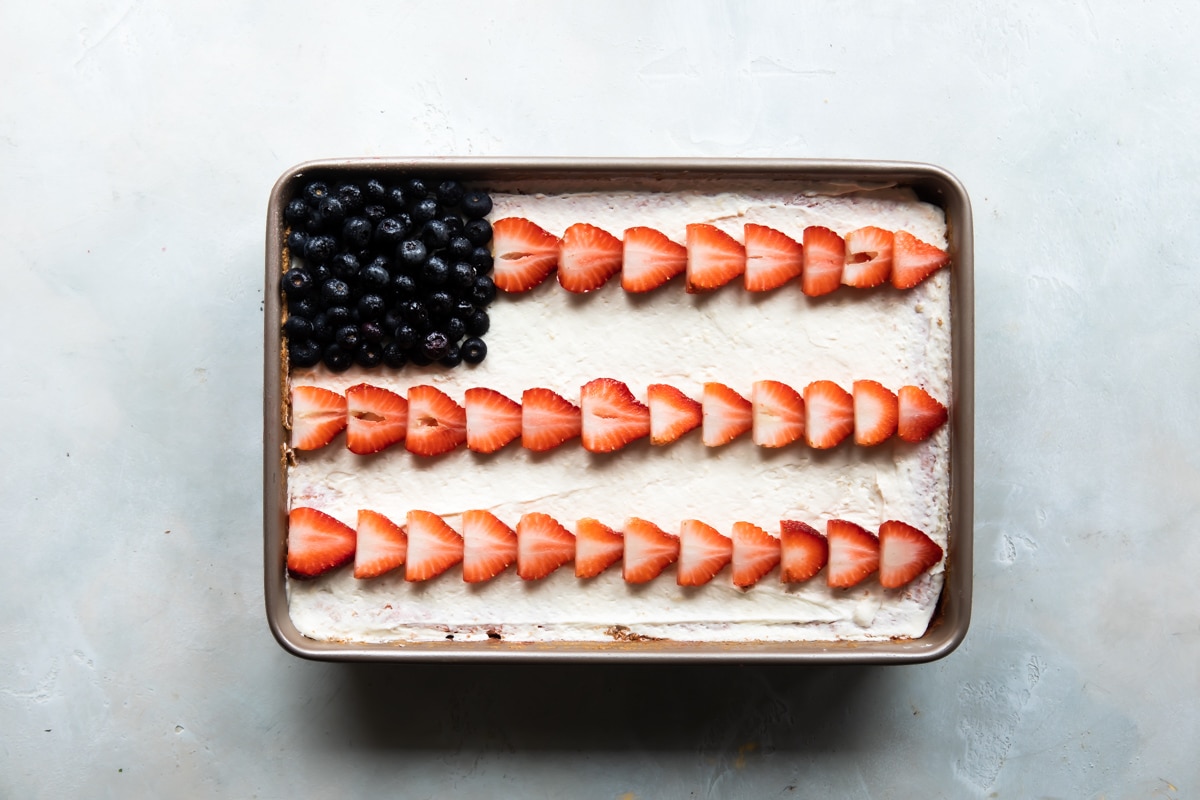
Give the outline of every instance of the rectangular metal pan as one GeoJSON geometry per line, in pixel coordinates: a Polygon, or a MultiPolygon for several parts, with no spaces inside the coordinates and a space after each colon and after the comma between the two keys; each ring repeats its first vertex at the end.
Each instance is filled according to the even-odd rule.
{"type": "Polygon", "coordinates": [[[972,585],[973,495],[974,344],[973,239],[970,201],[962,184],[946,170],[926,164],[876,161],[745,159],[724,160],[622,159],[347,158],[306,162],[284,172],[271,191],[267,213],[265,279],[264,468],[264,552],[266,617],[271,631],[282,647],[300,657],[323,660],[419,662],[533,661],[708,662],[818,664],[893,664],[929,662],[946,656],[962,642],[969,625],[972,585]],[[333,180],[403,172],[450,174],[485,187],[490,182],[570,180],[612,187],[652,179],[710,181],[715,178],[784,179],[809,182],[898,185],[912,188],[921,199],[945,209],[952,262],[952,358],[953,402],[951,406],[951,528],[943,592],[927,632],[919,639],[859,643],[686,643],[663,641],[531,644],[501,641],[470,642],[452,641],[417,644],[351,644],[317,641],[301,635],[289,617],[285,578],[287,515],[286,432],[282,425],[287,369],[281,358],[281,296],[279,285],[285,242],[284,207],[302,183],[317,177],[333,180]]]}

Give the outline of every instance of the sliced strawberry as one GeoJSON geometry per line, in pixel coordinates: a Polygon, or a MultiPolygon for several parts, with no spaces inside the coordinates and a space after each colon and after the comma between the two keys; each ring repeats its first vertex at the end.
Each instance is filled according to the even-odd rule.
{"type": "Polygon", "coordinates": [[[557,274],[560,285],[568,291],[579,293],[589,292],[601,287],[622,269],[623,242],[606,231],[586,223],[576,223],[567,228],[560,241],[557,274]]]}
{"type": "Polygon", "coordinates": [[[652,523],[638,518],[629,518],[624,528],[625,550],[624,554],[623,577],[626,582],[637,584],[648,582],[656,577],[669,565],[678,559],[680,552],[680,538],[668,533],[652,523]]]}
{"type": "Polygon", "coordinates": [[[921,388],[916,386],[902,386],[898,393],[898,424],[897,433],[900,439],[907,442],[920,442],[927,438],[949,418],[947,408],[921,388]]]}
{"type": "Polygon", "coordinates": [[[787,583],[803,582],[813,578],[828,562],[829,548],[827,539],[806,523],[796,520],[782,520],[781,525],[781,581],[787,583]]]}
{"type": "Polygon", "coordinates": [[[879,542],[877,538],[860,526],[844,520],[832,519],[827,522],[827,538],[829,553],[827,576],[827,582],[830,587],[846,588],[856,585],[877,569],[879,565],[879,542]]]}
{"type": "Polygon", "coordinates": [[[404,529],[382,514],[371,510],[359,510],[357,518],[357,545],[354,558],[354,577],[360,579],[375,578],[404,564],[407,551],[407,535],[404,529]]]}
{"type": "Polygon", "coordinates": [[[491,513],[485,510],[467,510],[462,515],[463,560],[463,578],[465,582],[474,583],[490,580],[516,561],[518,554],[518,542],[516,533],[491,513]]]}
{"type": "Polygon", "coordinates": [[[582,440],[584,448],[595,454],[616,451],[634,440],[650,435],[650,413],[648,407],[636,400],[625,383],[609,378],[598,378],[584,385],[581,390],[582,440]]]}
{"type": "Polygon", "coordinates": [[[430,385],[418,385],[408,389],[408,413],[406,447],[412,453],[424,456],[433,456],[451,451],[466,440],[466,415],[464,409],[443,392],[430,385]]]}
{"type": "Polygon", "coordinates": [[[740,588],[748,588],[756,583],[778,565],[781,559],[781,541],[750,522],[734,522],[732,533],[732,549],[733,583],[740,588]]]}
{"type": "Polygon", "coordinates": [[[881,586],[888,589],[901,587],[940,562],[943,556],[943,549],[923,532],[905,523],[897,521],[884,521],[878,535],[880,551],[879,578],[881,586]]]}
{"type": "Polygon", "coordinates": [[[745,289],[756,293],[775,289],[802,275],[804,262],[803,257],[803,245],[780,231],[761,225],[747,223],[744,227],[744,236],[746,263],[744,277],[745,289]]]}
{"type": "Polygon", "coordinates": [[[792,388],[778,381],[760,380],[753,383],[752,398],[752,436],[754,443],[760,446],[774,448],[782,447],[799,439],[805,434],[805,404],[802,396],[792,388]]]}
{"type": "Polygon", "coordinates": [[[323,512],[307,507],[299,507],[291,510],[289,514],[287,541],[287,569],[294,575],[301,577],[314,577],[347,563],[354,558],[356,546],[356,535],[355,530],[323,512]]]}
{"type": "Polygon", "coordinates": [[[677,584],[681,586],[700,586],[708,583],[731,561],[733,550],[732,540],[705,523],[690,519],[684,521],[681,526],[679,540],[679,553],[677,571],[677,584]]]}
{"type": "Polygon", "coordinates": [[[470,450],[481,453],[492,453],[519,437],[522,432],[522,409],[519,404],[502,394],[489,388],[473,387],[465,392],[464,406],[466,421],[466,442],[470,450]]]}
{"type": "Polygon", "coordinates": [[[624,538],[622,534],[592,518],[584,518],[577,521],[576,530],[575,575],[579,578],[591,578],[600,574],[622,558],[624,551],[624,538]]]}
{"type": "Polygon", "coordinates": [[[915,286],[942,267],[948,264],[950,260],[948,253],[935,246],[922,241],[904,231],[896,231],[894,237],[893,262],[891,280],[896,289],[907,289],[915,286]]]}
{"type": "Polygon", "coordinates": [[[805,409],[806,413],[805,432],[808,444],[813,448],[826,449],[834,447],[854,431],[854,405],[852,396],[835,383],[823,380],[811,383],[804,390],[805,409]]]}
{"type": "Polygon", "coordinates": [[[687,249],[682,245],[673,241],[657,230],[646,227],[636,227],[625,230],[623,243],[622,284],[624,290],[633,293],[647,292],[660,286],[685,271],[687,263],[687,249]]]}
{"type": "Polygon", "coordinates": [[[342,395],[326,389],[312,386],[295,386],[291,394],[292,415],[291,432],[291,447],[296,450],[314,450],[329,444],[337,434],[347,426],[347,399],[342,395]]]}
{"type": "Polygon", "coordinates": [[[665,384],[651,384],[647,390],[647,404],[649,408],[651,427],[650,431],[651,443],[655,445],[663,445],[673,442],[686,433],[700,426],[702,419],[702,406],[676,388],[665,384]]]}
{"type": "Polygon", "coordinates": [[[867,446],[876,445],[885,441],[896,432],[898,420],[898,405],[897,396],[878,382],[869,380],[854,381],[853,388],[854,416],[854,439],[857,444],[867,446]]]}
{"type": "Polygon", "coordinates": [[[525,390],[522,397],[522,425],[521,432],[522,446],[533,451],[543,451],[550,450],[568,440],[580,435],[582,426],[580,408],[551,390],[539,388],[525,390]]]}
{"type": "Polygon", "coordinates": [[[492,225],[494,261],[493,279],[496,287],[505,292],[516,293],[527,291],[542,283],[557,266],[559,251],[559,239],[527,219],[513,217],[498,220],[492,225]]]}
{"type": "Polygon", "coordinates": [[[831,229],[819,226],[806,227],[803,238],[804,252],[804,265],[801,283],[803,294],[810,296],[820,296],[833,292],[841,283],[843,269],[845,261],[845,241],[831,229]]]}
{"type": "Polygon", "coordinates": [[[712,225],[700,223],[687,225],[687,240],[686,289],[688,293],[697,293],[716,289],[744,273],[746,266],[746,249],[731,236],[712,225]]]}
{"type": "Polygon", "coordinates": [[[440,575],[452,566],[462,561],[464,550],[462,537],[439,516],[428,511],[415,510],[408,512],[406,528],[408,539],[404,578],[408,581],[424,581],[440,575]]]}
{"type": "Polygon", "coordinates": [[[893,233],[872,225],[849,232],[845,238],[845,263],[841,278],[842,284],[860,288],[871,288],[887,282],[891,276],[893,259],[893,233]]]}
{"type": "Polygon", "coordinates": [[[389,390],[367,384],[357,384],[346,389],[346,399],[348,411],[347,438],[348,449],[355,454],[368,454],[375,453],[404,440],[407,427],[408,402],[405,398],[389,390]]]}
{"type": "Polygon", "coordinates": [[[722,446],[752,429],[753,419],[752,406],[751,402],[724,384],[709,381],[704,387],[702,398],[702,440],[705,445],[711,447],[722,446]]]}
{"type": "Polygon", "coordinates": [[[525,580],[538,580],[544,578],[563,565],[574,559],[576,550],[575,536],[550,516],[536,512],[523,515],[517,525],[518,550],[517,565],[518,575],[525,580]]]}

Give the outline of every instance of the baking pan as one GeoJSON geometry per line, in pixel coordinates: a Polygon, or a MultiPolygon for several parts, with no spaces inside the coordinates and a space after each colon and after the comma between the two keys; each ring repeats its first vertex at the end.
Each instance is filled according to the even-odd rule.
{"type": "Polygon", "coordinates": [[[266,229],[264,423],[264,541],[265,605],[269,627],[280,645],[295,655],[312,659],[354,661],[536,661],[723,662],[814,664],[896,664],[934,661],[952,652],[964,638],[969,624],[972,588],[974,324],[972,209],[965,189],[952,174],[936,166],[907,162],[769,159],[620,159],[349,158],[312,161],[292,167],[279,178],[270,194],[266,229]],[[451,175],[482,186],[494,182],[565,180],[614,187],[660,178],[683,184],[723,178],[788,180],[833,184],[897,185],[912,188],[920,199],[945,209],[951,259],[951,331],[953,400],[950,406],[951,469],[950,532],[942,593],[928,629],[921,638],[875,642],[778,642],[696,643],[661,641],[522,643],[505,641],[355,644],[314,640],[301,635],[289,617],[285,575],[287,512],[286,432],[282,424],[286,400],[286,367],[282,358],[280,279],[285,247],[284,207],[302,184],[313,179],[364,179],[369,175],[404,174],[451,175]]]}

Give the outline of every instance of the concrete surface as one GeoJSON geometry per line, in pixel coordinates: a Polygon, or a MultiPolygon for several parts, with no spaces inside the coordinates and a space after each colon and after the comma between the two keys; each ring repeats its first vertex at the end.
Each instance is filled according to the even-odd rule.
{"type": "Polygon", "coordinates": [[[0,510],[0,797],[561,797],[1182,798],[1200,795],[1200,590],[1196,583],[1200,497],[1200,283],[1197,215],[1200,9],[1184,3],[591,3],[216,4],[191,1],[8,3],[0,27],[0,328],[0,510]],[[978,347],[975,614],[966,644],[937,664],[899,668],[370,667],[305,663],[285,654],[267,633],[261,596],[260,361],[262,244],[267,191],[284,168],[311,157],[373,154],[864,157],[932,161],[958,174],[975,203],[978,347]]]}

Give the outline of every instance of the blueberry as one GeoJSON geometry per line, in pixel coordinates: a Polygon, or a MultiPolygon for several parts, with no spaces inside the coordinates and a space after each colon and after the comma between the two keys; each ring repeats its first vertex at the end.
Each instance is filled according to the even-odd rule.
{"type": "Polygon", "coordinates": [[[469,261],[476,269],[479,274],[486,274],[492,270],[494,264],[494,260],[490,251],[485,247],[480,246],[474,249],[471,254],[469,261]]]}
{"type": "Polygon", "coordinates": [[[444,355],[438,360],[440,364],[446,367],[451,368],[458,366],[462,361],[461,351],[458,345],[454,344],[450,344],[447,348],[444,355]]]}
{"type": "Polygon", "coordinates": [[[386,190],[382,183],[376,179],[371,179],[366,182],[364,192],[365,198],[370,202],[375,203],[382,202],[386,195],[386,190]]]}
{"type": "Polygon", "coordinates": [[[409,301],[410,307],[405,315],[405,319],[408,325],[414,329],[418,334],[428,332],[432,326],[429,312],[424,305],[418,301],[409,301]]]}
{"type": "Polygon", "coordinates": [[[318,299],[309,294],[297,300],[289,297],[288,308],[289,316],[298,316],[312,320],[321,308],[318,299]]]}
{"type": "Polygon", "coordinates": [[[482,275],[477,277],[470,291],[470,296],[477,306],[485,306],[491,303],[496,297],[496,288],[490,276],[482,275]]]}
{"type": "Polygon", "coordinates": [[[343,280],[336,278],[331,278],[323,283],[321,289],[322,297],[331,305],[347,302],[350,298],[351,293],[349,285],[343,280]]]}
{"type": "Polygon", "coordinates": [[[360,320],[373,320],[382,317],[385,310],[385,303],[382,297],[376,294],[365,294],[359,300],[357,306],[360,320]]]}
{"type": "Polygon", "coordinates": [[[431,220],[438,216],[439,208],[436,200],[432,198],[425,198],[411,207],[410,213],[414,221],[421,222],[426,222],[431,220]]]}
{"type": "Polygon", "coordinates": [[[339,372],[346,370],[353,364],[353,354],[334,341],[324,347],[323,359],[326,366],[332,371],[339,372]]]}
{"type": "Polygon", "coordinates": [[[327,186],[324,182],[315,181],[306,185],[303,191],[304,198],[311,207],[316,208],[330,194],[327,186]]]}
{"type": "Polygon", "coordinates": [[[460,297],[456,301],[453,310],[453,315],[457,316],[465,320],[473,314],[476,310],[474,304],[468,299],[460,297]]]}
{"type": "Polygon", "coordinates": [[[452,179],[441,182],[437,187],[436,194],[438,201],[447,206],[454,206],[459,204],[462,200],[466,191],[460,182],[452,179]]]}
{"type": "Polygon", "coordinates": [[[318,213],[313,210],[304,225],[304,229],[309,233],[314,234],[320,234],[326,230],[326,220],[318,213]]]}
{"type": "Polygon", "coordinates": [[[446,291],[440,290],[429,293],[425,298],[424,303],[430,314],[434,318],[441,319],[447,317],[454,307],[455,301],[452,295],[446,291]]]}
{"type": "Polygon", "coordinates": [[[364,206],[365,202],[363,191],[358,185],[351,183],[343,183],[338,186],[335,192],[335,196],[340,200],[347,213],[356,213],[364,206]]]}
{"type": "Polygon", "coordinates": [[[383,350],[380,344],[367,341],[361,343],[355,351],[354,360],[361,366],[368,368],[376,366],[381,362],[383,354],[383,350]]]}
{"type": "Polygon", "coordinates": [[[389,209],[396,211],[403,210],[407,205],[409,199],[401,187],[392,187],[387,190],[385,197],[385,202],[389,209]]]}
{"type": "Polygon", "coordinates": [[[387,210],[385,206],[380,204],[372,204],[365,207],[363,211],[363,215],[368,221],[374,225],[378,223],[387,216],[387,210]]]}
{"type": "Polygon", "coordinates": [[[468,219],[478,219],[487,215],[492,209],[492,202],[490,197],[487,193],[480,191],[469,191],[464,196],[460,205],[463,213],[468,219]]]}
{"type": "Polygon", "coordinates": [[[376,227],[374,238],[375,243],[383,249],[390,249],[396,247],[403,239],[408,230],[400,221],[393,217],[388,217],[381,220],[376,227]]]}
{"type": "Polygon", "coordinates": [[[459,289],[469,289],[474,283],[476,276],[475,269],[468,263],[459,261],[455,263],[451,269],[450,281],[453,286],[459,289]]]}
{"type": "Polygon", "coordinates": [[[432,360],[425,356],[420,347],[417,347],[408,354],[409,361],[416,366],[427,366],[432,363],[432,360]]]}
{"type": "Polygon", "coordinates": [[[295,198],[288,203],[284,211],[284,216],[287,221],[294,225],[301,224],[307,221],[310,213],[310,208],[303,198],[295,198]]]}
{"type": "Polygon", "coordinates": [[[318,212],[330,225],[335,225],[341,222],[346,216],[346,210],[341,200],[334,196],[329,196],[322,200],[318,208],[318,212]]]}
{"type": "Polygon", "coordinates": [[[314,285],[321,285],[326,281],[333,277],[332,273],[327,264],[317,264],[312,266],[309,270],[312,276],[314,285]]]}
{"type": "Polygon", "coordinates": [[[340,305],[328,307],[324,313],[327,323],[335,332],[339,328],[354,322],[353,315],[351,311],[348,307],[340,305]]]}
{"type": "Polygon", "coordinates": [[[413,201],[424,199],[429,193],[429,187],[425,180],[419,177],[414,176],[407,179],[403,184],[405,193],[413,201]]]}
{"type": "Polygon", "coordinates": [[[331,236],[323,235],[318,235],[310,238],[307,243],[304,254],[305,258],[311,261],[315,264],[323,264],[333,257],[337,247],[337,243],[331,236]]]}
{"type": "Polygon", "coordinates": [[[454,316],[449,316],[441,326],[444,331],[451,342],[458,342],[466,335],[466,327],[464,322],[461,318],[454,316]]]}
{"type": "Polygon", "coordinates": [[[302,230],[294,230],[289,233],[287,240],[287,245],[289,249],[298,255],[303,255],[309,236],[307,232],[302,230]]]}
{"type": "Polygon", "coordinates": [[[384,327],[380,322],[374,321],[366,321],[360,323],[359,327],[360,337],[367,342],[380,343],[384,337],[384,327]]]}
{"type": "Polygon", "coordinates": [[[391,292],[394,297],[407,299],[415,293],[417,289],[416,283],[412,276],[403,273],[399,273],[392,276],[389,286],[391,292]]]}
{"type": "Polygon", "coordinates": [[[469,239],[471,243],[477,246],[482,246],[487,244],[492,238],[492,230],[491,225],[486,219],[476,219],[467,223],[464,227],[464,235],[469,239]]]}
{"type": "Polygon", "coordinates": [[[427,250],[425,244],[421,241],[417,239],[408,239],[401,242],[397,249],[396,256],[399,261],[405,264],[412,265],[418,265],[425,261],[427,254],[427,250]]]}
{"type": "Polygon", "coordinates": [[[335,337],[335,342],[348,350],[352,350],[358,345],[361,340],[359,330],[357,325],[344,325],[336,330],[335,337]]]}
{"type": "Polygon", "coordinates": [[[330,267],[335,277],[349,282],[358,276],[361,268],[358,258],[352,254],[343,252],[334,256],[330,264],[330,267]]]}
{"type": "Polygon", "coordinates": [[[445,247],[449,244],[450,238],[450,232],[448,226],[440,220],[433,219],[425,223],[422,229],[422,237],[429,250],[437,250],[445,247]]]}
{"type": "Polygon", "coordinates": [[[431,256],[425,263],[421,272],[421,277],[425,284],[431,286],[440,286],[445,284],[448,280],[450,276],[450,267],[445,260],[438,256],[431,256]]]}
{"type": "Polygon", "coordinates": [[[305,270],[294,266],[284,274],[282,281],[282,288],[289,298],[302,298],[311,290],[313,283],[311,275],[305,270]]]}
{"type": "Polygon", "coordinates": [[[386,259],[380,257],[359,272],[359,279],[362,286],[370,289],[381,290],[388,286],[391,280],[391,275],[386,265],[386,259]]]}
{"type": "Polygon", "coordinates": [[[426,335],[421,344],[420,351],[424,356],[432,361],[436,361],[446,354],[448,348],[450,343],[446,335],[439,331],[432,331],[426,335]]]}
{"type": "Polygon", "coordinates": [[[364,216],[347,217],[342,226],[342,238],[346,246],[356,250],[368,247],[371,241],[373,230],[372,222],[364,216]]]}
{"type": "Polygon", "coordinates": [[[394,341],[388,343],[383,347],[382,358],[383,362],[387,367],[397,369],[403,367],[407,361],[406,354],[406,349],[394,341]]]}
{"type": "Polygon", "coordinates": [[[303,317],[297,316],[289,316],[283,326],[283,332],[292,340],[300,341],[309,339],[312,335],[313,331],[313,326],[311,321],[303,317]]]}
{"type": "Polygon", "coordinates": [[[482,310],[477,310],[465,319],[466,332],[473,336],[481,336],[489,331],[490,325],[490,319],[486,311],[482,310]]]}
{"type": "Polygon", "coordinates": [[[326,344],[332,341],[334,336],[335,328],[329,321],[326,314],[322,312],[315,315],[312,322],[313,330],[312,339],[321,343],[326,344]]]}
{"type": "Polygon", "coordinates": [[[411,349],[418,342],[418,332],[408,325],[399,325],[394,332],[394,343],[406,351],[411,349]]]}
{"type": "Polygon", "coordinates": [[[468,260],[474,248],[474,247],[466,237],[461,235],[455,235],[450,238],[447,246],[447,250],[450,256],[457,260],[468,260]]]}
{"type": "Polygon", "coordinates": [[[460,352],[463,360],[470,364],[477,364],[483,361],[487,353],[487,347],[482,339],[476,337],[472,337],[463,341],[460,347],[460,352]]]}
{"type": "Polygon", "coordinates": [[[462,218],[456,212],[452,212],[441,216],[441,221],[447,225],[452,235],[460,235],[463,229],[464,225],[462,218]]]}
{"type": "Polygon", "coordinates": [[[320,362],[322,354],[322,347],[317,341],[308,340],[295,343],[289,343],[289,361],[293,367],[311,367],[320,362]]]}

